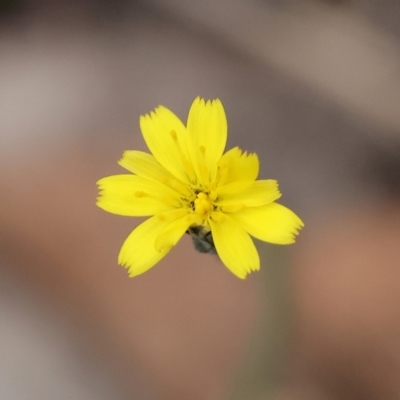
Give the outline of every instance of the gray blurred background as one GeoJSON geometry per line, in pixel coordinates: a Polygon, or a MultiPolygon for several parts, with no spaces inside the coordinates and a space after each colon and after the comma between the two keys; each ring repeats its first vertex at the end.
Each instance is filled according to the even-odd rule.
{"type": "Polygon", "coordinates": [[[400,22],[400,2],[389,0],[197,0],[72,0],[68,2],[44,0],[1,0],[0,5],[0,398],[10,400],[76,399],[199,400],[240,399],[400,399],[400,393],[400,22]],[[138,117],[162,103],[185,120],[193,98],[221,98],[229,120],[229,148],[237,145],[260,156],[262,178],[279,179],[283,203],[300,214],[306,225],[295,246],[279,247],[258,243],[263,262],[262,271],[240,282],[214,257],[196,253],[186,237],[163,262],[144,275],[131,280],[115,261],[123,240],[140,220],[109,215],[95,207],[96,179],[123,172],[116,163],[125,149],[146,149],[138,127],[138,117]]]}

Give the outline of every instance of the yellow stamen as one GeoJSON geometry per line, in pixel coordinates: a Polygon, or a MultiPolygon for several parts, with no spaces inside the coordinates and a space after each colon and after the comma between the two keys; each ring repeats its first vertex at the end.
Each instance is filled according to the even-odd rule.
{"type": "Polygon", "coordinates": [[[194,202],[194,210],[196,214],[200,215],[204,215],[209,213],[213,208],[213,204],[212,202],[206,193],[202,192],[200,192],[194,202]]]}

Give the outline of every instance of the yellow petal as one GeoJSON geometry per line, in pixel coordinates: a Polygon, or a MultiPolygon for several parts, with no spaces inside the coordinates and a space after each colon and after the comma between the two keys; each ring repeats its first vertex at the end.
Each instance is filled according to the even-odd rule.
{"type": "Polygon", "coordinates": [[[187,151],[187,141],[186,128],[177,116],[165,107],[159,106],[151,113],[140,117],[140,127],[145,141],[149,149],[159,163],[172,174],[183,182],[188,182],[188,172],[192,168],[189,159],[187,151]]]}
{"type": "Polygon", "coordinates": [[[251,186],[243,191],[236,193],[223,194],[218,197],[216,204],[221,207],[228,207],[238,205],[242,205],[243,207],[256,207],[270,203],[281,197],[281,193],[279,191],[277,180],[259,180],[254,182],[253,182],[251,186]]]}
{"type": "Polygon", "coordinates": [[[244,152],[239,147],[235,147],[224,154],[218,162],[218,168],[219,168],[217,180],[218,185],[224,185],[232,182],[241,181],[253,181],[257,178],[259,171],[259,162],[257,154],[244,152]]]}
{"type": "Polygon", "coordinates": [[[142,176],[160,181],[167,175],[170,176],[170,173],[157,161],[153,155],[145,152],[133,150],[129,150],[124,152],[122,157],[118,163],[123,167],[129,171],[137,175],[142,176]]]}
{"type": "Polygon", "coordinates": [[[163,228],[158,234],[155,243],[155,247],[157,251],[162,251],[171,248],[176,245],[176,244],[191,225],[202,222],[200,216],[192,214],[189,214],[189,209],[181,210],[180,216],[173,221],[168,225],[163,228]]]}
{"type": "Polygon", "coordinates": [[[217,171],[217,163],[222,155],[226,145],[227,137],[227,121],[225,111],[221,102],[219,99],[205,102],[204,99],[197,97],[192,104],[189,112],[187,124],[188,142],[188,149],[197,174],[203,184],[207,184],[215,179],[217,171]]]}
{"type": "Polygon", "coordinates": [[[157,161],[153,155],[140,151],[130,150],[125,152],[119,162],[120,165],[133,173],[146,178],[155,180],[162,183],[167,186],[176,190],[184,196],[190,196],[191,192],[188,186],[178,180],[157,161]]]}
{"type": "Polygon", "coordinates": [[[234,220],[238,223],[251,235],[258,239],[275,244],[289,244],[294,243],[295,238],[299,231],[304,225],[300,218],[291,210],[277,203],[272,203],[260,207],[248,208],[231,215],[234,220]]]}
{"type": "Polygon", "coordinates": [[[245,230],[228,216],[221,213],[213,213],[210,219],[210,223],[212,232],[213,240],[219,257],[228,269],[239,278],[244,279],[249,272],[259,270],[260,266],[259,256],[253,241],[245,230]]]}
{"type": "Polygon", "coordinates": [[[174,208],[180,208],[180,197],[177,192],[160,183],[140,176],[139,175],[116,175],[103,178],[97,182],[100,191],[96,204],[101,208],[111,213],[128,216],[147,216],[152,215],[174,208]]]}
{"type": "Polygon", "coordinates": [[[160,251],[155,250],[155,241],[160,231],[169,224],[176,214],[176,209],[150,218],[138,226],[127,238],[123,244],[118,257],[118,263],[128,269],[129,276],[133,277],[143,273],[152,267],[164,257],[170,250],[170,248],[165,248],[160,251]]]}

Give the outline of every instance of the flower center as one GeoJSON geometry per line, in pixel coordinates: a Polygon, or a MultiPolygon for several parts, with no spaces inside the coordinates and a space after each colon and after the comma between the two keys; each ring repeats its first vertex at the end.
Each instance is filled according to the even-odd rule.
{"type": "Polygon", "coordinates": [[[193,208],[195,213],[203,216],[211,212],[215,209],[214,202],[215,198],[216,200],[216,195],[215,195],[212,190],[210,193],[202,192],[200,192],[196,194],[196,198],[192,204],[193,204],[193,208]]]}
{"type": "Polygon", "coordinates": [[[205,215],[211,211],[213,207],[212,202],[208,195],[203,192],[197,193],[197,197],[194,202],[194,209],[195,213],[201,215],[205,215]]]}

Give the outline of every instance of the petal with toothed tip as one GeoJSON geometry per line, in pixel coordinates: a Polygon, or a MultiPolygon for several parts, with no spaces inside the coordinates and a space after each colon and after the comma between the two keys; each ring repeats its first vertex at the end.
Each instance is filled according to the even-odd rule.
{"type": "Polygon", "coordinates": [[[257,178],[259,171],[259,163],[258,156],[254,153],[243,152],[239,147],[235,147],[226,152],[221,158],[218,163],[218,169],[217,183],[219,186],[239,181],[253,181],[257,178]]]}
{"type": "Polygon", "coordinates": [[[277,244],[290,244],[295,242],[295,239],[300,230],[304,225],[300,218],[292,211],[283,205],[276,203],[271,203],[260,207],[248,208],[231,215],[233,219],[243,227],[249,234],[258,239],[267,242],[277,244]]]}
{"type": "Polygon", "coordinates": [[[187,148],[187,141],[186,128],[177,116],[165,107],[159,106],[154,111],[149,114],[144,115],[140,117],[140,127],[145,141],[149,149],[159,163],[174,176],[183,182],[189,183],[189,174],[192,167],[189,158],[187,148]]]}
{"type": "Polygon", "coordinates": [[[213,240],[218,254],[221,260],[228,269],[239,278],[244,279],[250,272],[259,270],[260,266],[260,259],[256,248],[252,240],[246,231],[229,216],[221,213],[216,212],[210,217],[210,222],[213,240]]]}
{"type": "Polygon", "coordinates": [[[190,108],[187,122],[188,148],[195,170],[202,183],[206,185],[215,180],[217,172],[217,163],[222,155],[226,145],[227,137],[227,121],[224,108],[220,100],[205,101],[199,97],[197,97],[190,108]]]}
{"type": "Polygon", "coordinates": [[[147,271],[162,259],[171,249],[171,247],[165,247],[159,251],[155,249],[155,242],[158,234],[176,218],[176,210],[172,210],[152,217],[148,219],[133,230],[123,244],[118,257],[118,263],[128,269],[129,276],[131,277],[139,275],[147,271]]]}

